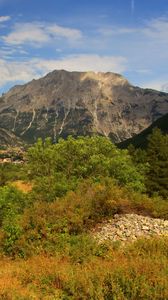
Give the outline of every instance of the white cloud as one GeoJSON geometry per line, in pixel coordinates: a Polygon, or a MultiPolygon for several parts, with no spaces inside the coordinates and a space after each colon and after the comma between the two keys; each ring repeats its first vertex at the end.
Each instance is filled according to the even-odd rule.
{"type": "Polygon", "coordinates": [[[110,71],[119,73],[123,73],[129,65],[130,74],[134,74],[136,82],[138,80],[146,82],[143,86],[160,90],[164,89],[163,85],[167,80],[163,74],[167,74],[168,46],[168,18],[158,18],[147,21],[140,25],[140,23],[135,27],[113,26],[103,27],[88,31],[87,35],[83,35],[81,31],[75,28],[70,28],[53,23],[38,22],[26,23],[16,23],[11,31],[1,39],[2,45],[0,53],[1,61],[0,66],[1,72],[0,85],[10,82],[14,82],[20,80],[25,82],[43,75],[54,69],[63,69],[71,71],[75,70],[78,71],[110,71]],[[46,45],[51,48],[51,52],[45,52],[45,60],[40,51],[34,52],[34,56],[39,55],[38,59],[32,59],[28,62],[17,62],[19,54],[26,55],[29,50],[28,46],[41,47],[46,45]],[[68,54],[68,49],[75,49],[81,53],[92,53],[96,52],[97,54],[83,54],[63,56],[64,51],[68,54]],[[52,59],[55,48],[55,55],[63,58],[52,59]],[[13,56],[14,61],[9,62],[10,57],[6,56],[13,56]],[[156,79],[150,82],[150,77],[156,79]],[[103,55],[97,55],[99,53],[106,53],[103,55]],[[15,53],[10,51],[12,48],[15,53]],[[15,62],[14,57],[17,57],[15,62]]]}
{"type": "Polygon", "coordinates": [[[73,39],[78,39],[82,38],[82,34],[79,30],[65,27],[62,27],[55,24],[55,25],[48,26],[46,29],[48,32],[54,36],[64,37],[65,38],[75,40],[73,39]]]}
{"type": "Polygon", "coordinates": [[[157,79],[159,80],[148,81],[150,82],[146,82],[140,86],[144,87],[142,88],[150,88],[156,90],[167,92],[168,92],[168,82],[167,84],[166,80],[162,79],[157,79]]]}
{"type": "Polygon", "coordinates": [[[2,23],[10,20],[12,18],[9,16],[0,16],[0,23],[2,23]]]}
{"type": "Polygon", "coordinates": [[[11,62],[3,60],[0,60],[0,67],[1,73],[0,82],[0,86],[2,86],[6,84],[7,83],[12,82],[21,81],[25,82],[30,80],[35,77],[37,77],[37,73],[35,67],[34,69],[31,63],[27,62],[22,63],[18,62],[11,62]]]}
{"type": "Polygon", "coordinates": [[[113,56],[109,56],[89,55],[77,55],[75,56],[70,56],[57,60],[42,60],[37,63],[38,67],[46,71],[49,71],[55,69],[64,69],[70,71],[99,71],[106,72],[108,71],[122,73],[126,68],[127,61],[124,57],[116,56],[118,57],[113,56]]]}
{"type": "Polygon", "coordinates": [[[8,44],[20,45],[21,44],[28,43],[37,45],[39,43],[45,43],[47,42],[49,38],[43,27],[39,24],[29,23],[19,23],[21,24],[16,24],[13,31],[8,35],[4,37],[4,41],[8,44]]]}
{"type": "Polygon", "coordinates": [[[17,55],[18,55],[20,59],[22,54],[23,56],[27,55],[25,56],[29,55],[29,53],[21,47],[19,46],[15,46],[17,47],[1,47],[0,50],[0,56],[1,62],[4,60],[8,59],[6,58],[14,60],[14,56],[17,55]]]}
{"type": "Polygon", "coordinates": [[[146,26],[142,31],[145,35],[151,38],[154,38],[159,40],[157,41],[163,40],[161,41],[167,42],[168,36],[168,19],[164,18],[156,18],[158,19],[154,19],[148,22],[147,22],[146,26]]]}
{"type": "Polygon", "coordinates": [[[73,41],[81,38],[82,34],[79,30],[65,27],[59,26],[56,24],[48,24],[35,22],[33,23],[19,23],[15,24],[13,31],[6,36],[3,37],[3,40],[8,44],[17,45],[30,44],[37,47],[49,42],[51,42],[56,38],[64,38],[73,41]]]}
{"type": "Polygon", "coordinates": [[[127,61],[124,57],[105,56],[91,55],[81,55],[77,56],[71,56],[63,58],[59,60],[52,60],[34,59],[29,61],[21,62],[11,62],[3,60],[0,60],[1,77],[0,78],[0,87],[8,83],[19,81],[26,82],[31,80],[34,78],[38,78],[55,69],[64,69],[70,71],[100,71],[104,72],[108,71],[120,73],[125,70],[127,61]]]}
{"type": "Polygon", "coordinates": [[[152,71],[149,69],[144,69],[146,68],[142,69],[138,69],[134,71],[137,73],[142,74],[152,74],[152,71]]]}
{"type": "Polygon", "coordinates": [[[122,27],[107,27],[105,28],[101,28],[99,31],[102,35],[107,37],[110,36],[108,37],[113,36],[122,35],[136,33],[138,30],[136,28],[122,27]]]}
{"type": "Polygon", "coordinates": [[[163,84],[161,88],[161,91],[168,93],[168,82],[167,82],[163,84]]]}
{"type": "Polygon", "coordinates": [[[143,26],[133,27],[109,26],[111,27],[102,27],[99,31],[102,35],[107,36],[113,36],[122,35],[135,34],[139,36],[140,35],[145,38],[150,38],[155,40],[155,42],[157,38],[160,43],[161,40],[168,43],[168,19],[166,18],[154,18],[156,19],[149,20],[144,23],[143,26]]]}
{"type": "Polygon", "coordinates": [[[110,26],[112,27],[103,27],[98,31],[102,33],[102,35],[100,39],[104,47],[103,50],[105,51],[109,49],[127,58],[129,62],[129,68],[131,77],[135,76],[135,80],[143,81],[146,80],[147,82],[156,78],[157,83],[158,81],[158,77],[163,78],[163,74],[167,74],[168,48],[168,18],[156,18],[151,20],[145,21],[142,24],[138,23],[137,26],[129,27],[118,26],[118,27],[110,26]],[[146,75],[149,72],[137,71],[138,70],[144,70],[147,69],[151,71],[149,73],[150,77],[146,75]],[[142,73],[144,73],[144,78],[142,78],[142,73]]]}

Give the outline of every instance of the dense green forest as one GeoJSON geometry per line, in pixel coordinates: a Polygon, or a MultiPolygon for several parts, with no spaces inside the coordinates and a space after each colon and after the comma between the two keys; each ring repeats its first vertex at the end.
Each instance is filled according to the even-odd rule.
{"type": "Polygon", "coordinates": [[[124,247],[119,243],[98,243],[91,235],[91,231],[100,223],[116,214],[135,213],[168,220],[168,135],[163,135],[159,129],[155,129],[148,138],[148,145],[146,150],[136,149],[132,145],[126,150],[118,149],[108,138],[98,136],[73,138],[69,136],[67,140],[60,139],[57,144],[52,144],[49,138],[44,141],[39,139],[36,144],[29,148],[26,154],[26,161],[24,165],[0,164],[0,252],[1,260],[0,299],[99,299],[113,300],[137,299],[168,299],[167,267],[168,261],[168,242],[167,237],[157,237],[148,239],[142,238],[124,247]],[[16,185],[19,181],[28,186],[27,190],[16,185]]]}

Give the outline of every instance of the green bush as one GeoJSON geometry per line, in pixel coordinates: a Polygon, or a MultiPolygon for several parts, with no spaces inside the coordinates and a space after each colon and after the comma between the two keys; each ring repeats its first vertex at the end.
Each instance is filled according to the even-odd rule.
{"type": "Polygon", "coordinates": [[[22,251],[19,249],[15,249],[16,241],[20,238],[22,231],[20,227],[16,224],[15,223],[11,223],[5,226],[4,226],[3,230],[4,234],[3,239],[3,249],[4,253],[8,255],[13,256],[17,253],[18,256],[22,256],[22,251]]]}
{"type": "Polygon", "coordinates": [[[2,163],[4,164],[0,164],[0,187],[8,184],[9,182],[21,179],[23,179],[27,178],[27,175],[25,171],[24,166],[20,165],[16,165],[11,163],[2,163]]]}
{"type": "Polygon", "coordinates": [[[147,160],[149,164],[149,169],[147,173],[146,180],[146,182],[147,190],[150,195],[157,194],[161,196],[166,199],[167,197],[168,199],[168,135],[166,135],[162,134],[160,130],[156,128],[149,137],[148,139],[147,156],[147,160]]]}
{"type": "Polygon", "coordinates": [[[58,143],[53,146],[48,138],[44,143],[40,140],[32,147],[28,150],[28,169],[31,178],[35,179],[35,190],[38,191],[38,197],[41,199],[50,201],[62,196],[69,190],[74,190],[82,180],[89,178],[96,180],[103,177],[115,178],[120,186],[125,186],[131,189],[142,192],[145,190],[144,181],[144,168],[136,167],[133,162],[130,156],[126,150],[120,150],[107,138],[95,136],[96,137],[79,137],[76,139],[70,137],[66,140],[60,139],[58,143]]]}
{"type": "Polygon", "coordinates": [[[27,201],[26,195],[24,194],[20,191],[13,187],[9,186],[3,186],[5,187],[0,187],[0,226],[2,226],[6,223],[11,222],[15,222],[15,217],[20,214],[22,214],[27,201]]]}

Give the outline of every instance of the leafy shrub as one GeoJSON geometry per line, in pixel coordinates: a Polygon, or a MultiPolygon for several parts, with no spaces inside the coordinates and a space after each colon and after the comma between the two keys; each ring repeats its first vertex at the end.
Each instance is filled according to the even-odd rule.
{"type": "Polygon", "coordinates": [[[22,179],[25,179],[27,176],[23,166],[17,165],[10,163],[2,163],[4,164],[0,164],[0,187],[6,185],[11,181],[22,179]]]}
{"type": "Polygon", "coordinates": [[[24,208],[26,205],[26,197],[22,192],[11,186],[3,186],[5,187],[0,187],[0,223],[1,227],[2,225],[11,221],[11,222],[15,222],[15,217],[23,212],[24,208]]]}
{"type": "Polygon", "coordinates": [[[3,239],[3,250],[5,254],[9,255],[14,256],[17,251],[19,252],[17,254],[20,256],[22,256],[22,251],[19,250],[21,249],[15,249],[16,241],[20,238],[22,231],[20,227],[16,224],[14,223],[12,223],[5,226],[4,226],[3,230],[4,234],[3,239]]]}
{"type": "Polygon", "coordinates": [[[49,201],[61,196],[66,193],[70,189],[75,189],[82,179],[91,178],[97,179],[101,177],[108,177],[116,179],[121,186],[125,186],[138,191],[144,191],[144,181],[143,168],[137,168],[132,161],[131,157],[126,150],[119,150],[108,138],[94,136],[96,137],[80,137],[76,139],[70,137],[66,140],[60,139],[58,143],[53,146],[48,138],[44,143],[39,139],[35,145],[28,150],[28,166],[30,177],[36,179],[36,190],[38,190],[39,196],[45,200],[47,199],[47,192],[49,201]]]}

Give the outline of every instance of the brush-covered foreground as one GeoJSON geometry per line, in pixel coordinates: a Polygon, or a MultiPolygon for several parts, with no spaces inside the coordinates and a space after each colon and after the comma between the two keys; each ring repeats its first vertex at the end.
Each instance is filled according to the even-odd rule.
{"type": "Polygon", "coordinates": [[[80,249],[74,246],[74,256],[73,258],[65,254],[61,256],[51,256],[45,253],[32,257],[27,260],[13,260],[2,258],[0,265],[0,270],[1,274],[0,281],[0,299],[10,299],[14,300],[18,299],[22,300],[35,299],[72,299],[76,300],[80,299],[111,300],[138,300],[142,299],[151,300],[164,300],[168,299],[168,273],[167,269],[168,261],[168,240],[162,238],[147,240],[140,240],[133,244],[123,249],[119,249],[104,247],[97,249],[97,253],[91,255],[87,241],[80,249]],[[81,263],[81,255],[83,257],[81,263]]]}
{"type": "Polygon", "coordinates": [[[92,238],[89,232],[99,222],[117,213],[134,212],[168,219],[168,202],[158,198],[150,198],[117,186],[108,179],[101,183],[93,183],[88,180],[81,184],[78,190],[69,192],[66,196],[49,203],[42,201],[29,202],[28,206],[24,209],[25,201],[31,193],[23,194],[12,187],[2,188],[8,194],[17,196],[14,201],[16,210],[20,208],[19,215],[10,213],[11,202],[4,210],[1,228],[0,245],[1,252],[0,275],[0,299],[75,299],[100,299],[119,300],[140,299],[153,300],[168,299],[168,237],[146,239],[142,239],[124,247],[119,242],[99,244],[92,238]]]}
{"type": "MultiPolygon", "coordinates": [[[[128,152],[116,148],[109,140],[99,137],[79,138],[75,140],[70,138],[66,141],[60,140],[59,144],[53,145],[47,139],[43,144],[41,140],[28,151],[28,161],[25,166],[17,167],[17,177],[12,166],[3,166],[1,173],[2,180],[0,192],[0,299],[14,300],[45,299],[81,300],[85,299],[102,300],[136,300],[140,299],[153,300],[168,300],[168,237],[161,237],[139,240],[123,247],[120,242],[99,244],[89,232],[105,219],[112,218],[114,214],[135,213],[159,218],[168,219],[168,206],[166,184],[163,190],[159,190],[165,197],[150,191],[151,196],[147,195],[148,187],[147,177],[151,166],[143,157],[135,160],[135,152],[132,158],[128,152]],[[13,180],[4,172],[12,168],[13,180]],[[27,178],[28,184],[15,180],[27,178]]],[[[167,175],[164,172],[163,184],[167,175]]]]}

